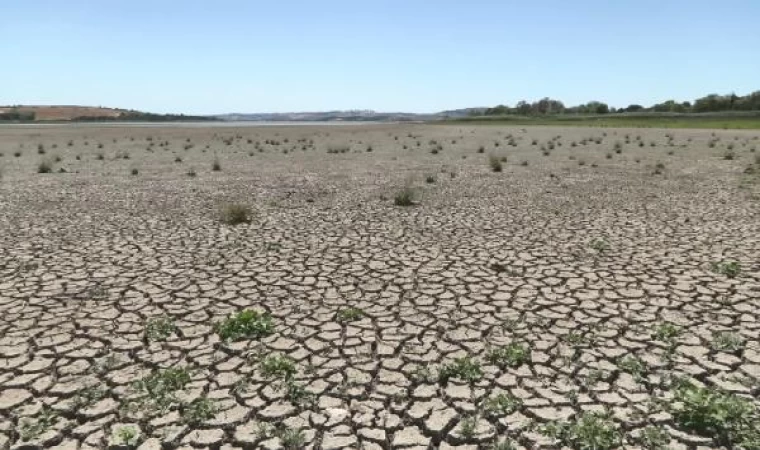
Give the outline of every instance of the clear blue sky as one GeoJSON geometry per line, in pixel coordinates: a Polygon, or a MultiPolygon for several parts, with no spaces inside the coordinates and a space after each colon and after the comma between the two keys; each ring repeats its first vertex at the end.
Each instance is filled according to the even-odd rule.
{"type": "Polygon", "coordinates": [[[78,104],[122,107],[159,112],[210,113],[346,109],[428,112],[452,108],[493,105],[550,96],[571,105],[598,99],[617,107],[632,103],[649,104],[669,99],[688,100],[710,93],[747,93],[760,89],[760,0],[601,0],[593,1],[377,0],[304,1],[160,0],[9,0],[0,2],[0,104],[78,104]]]}

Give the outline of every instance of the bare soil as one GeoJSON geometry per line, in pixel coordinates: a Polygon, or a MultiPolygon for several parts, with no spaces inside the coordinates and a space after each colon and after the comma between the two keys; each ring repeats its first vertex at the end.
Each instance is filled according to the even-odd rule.
{"type": "Polygon", "coordinates": [[[758,131],[661,130],[391,124],[387,125],[247,127],[2,126],[0,137],[0,448],[158,448],[475,449],[510,441],[514,448],[583,447],[554,437],[544,429],[553,423],[576,424],[593,412],[613,428],[614,448],[643,448],[642,429],[662,431],[664,445],[674,449],[727,448],[718,436],[688,428],[673,415],[673,391],[684,380],[757,403],[760,392],[760,225],[758,131]],[[224,341],[214,324],[246,309],[271,314],[273,333],[224,341]],[[234,226],[220,222],[220,208],[231,203],[250,207],[250,220],[234,226]],[[189,376],[185,381],[150,383],[171,368],[189,376]],[[494,348],[527,349],[527,357],[494,358],[494,348]],[[403,188],[413,189],[413,206],[395,206],[394,197],[403,188]],[[276,355],[296,369],[269,371],[276,355]],[[500,173],[491,170],[489,155],[505,159],[500,173]],[[37,173],[41,161],[50,163],[53,173],[37,173]],[[508,399],[509,407],[497,408],[492,398],[508,399]]]}

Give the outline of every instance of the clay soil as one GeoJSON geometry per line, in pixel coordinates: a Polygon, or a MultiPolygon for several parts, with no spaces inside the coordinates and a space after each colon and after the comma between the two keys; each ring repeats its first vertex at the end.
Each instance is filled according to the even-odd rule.
{"type": "Polygon", "coordinates": [[[246,127],[73,125],[69,126],[0,126],[0,448],[98,449],[103,448],[259,448],[372,449],[583,448],[577,431],[586,426],[613,444],[596,448],[645,448],[650,434],[672,449],[740,448],[715,431],[700,430],[678,417],[677,393],[687,384],[757,405],[760,392],[760,228],[758,131],[625,129],[393,124],[377,125],[246,127]],[[250,324],[269,328],[224,339],[219,324],[246,309],[260,314],[250,324]],[[220,221],[220,210],[232,203],[251,209],[249,221],[231,226],[220,221]],[[405,188],[412,192],[412,206],[396,206],[394,197],[405,188]],[[503,167],[493,172],[489,155],[503,167]],[[45,161],[52,173],[37,173],[45,161]]]}

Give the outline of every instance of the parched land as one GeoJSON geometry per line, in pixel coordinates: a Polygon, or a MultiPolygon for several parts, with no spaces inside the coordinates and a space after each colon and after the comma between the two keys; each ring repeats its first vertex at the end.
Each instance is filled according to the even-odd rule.
{"type": "Polygon", "coordinates": [[[760,449],[760,168],[758,131],[555,128],[457,124],[258,127],[0,126],[0,449],[201,448],[428,449],[611,448],[760,449]]]}

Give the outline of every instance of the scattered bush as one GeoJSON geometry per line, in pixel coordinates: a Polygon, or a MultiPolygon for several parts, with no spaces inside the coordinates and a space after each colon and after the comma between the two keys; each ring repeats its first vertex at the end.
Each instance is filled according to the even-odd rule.
{"type": "Polygon", "coordinates": [[[246,223],[250,223],[251,219],[251,211],[248,206],[240,204],[233,203],[222,206],[220,213],[220,221],[227,225],[236,225],[246,223]]]}
{"type": "Polygon", "coordinates": [[[727,276],[729,278],[734,278],[741,273],[741,267],[739,263],[735,261],[722,261],[717,263],[713,263],[712,270],[717,273],[727,276]]]}
{"type": "Polygon", "coordinates": [[[711,387],[699,387],[687,382],[682,382],[675,392],[669,410],[678,424],[685,429],[705,436],[714,438],[718,444],[733,448],[756,449],[760,443],[760,412],[753,402],[730,393],[726,393],[711,387]]]}
{"type": "Polygon", "coordinates": [[[531,350],[527,345],[514,342],[504,346],[502,346],[489,349],[486,355],[486,360],[490,363],[498,366],[503,369],[509,367],[517,367],[528,362],[531,357],[531,350]]]}
{"type": "Polygon", "coordinates": [[[37,172],[41,174],[47,174],[52,173],[53,168],[51,162],[47,160],[42,160],[44,161],[40,161],[37,167],[37,172]]]}
{"type": "Polygon", "coordinates": [[[503,170],[502,163],[499,158],[494,155],[490,155],[492,156],[489,156],[489,165],[492,171],[495,172],[500,172],[503,170]]]}
{"type": "Polygon", "coordinates": [[[274,333],[274,324],[271,316],[267,313],[261,313],[255,310],[247,309],[231,315],[226,319],[220,322],[214,323],[214,330],[220,337],[223,341],[236,340],[243,338],[260,338],[274,333]]]}
{"type": "Polygon", "coordinates": [[[297,368],[294,360],[284,355],[269,355],[260,362],[259,366],[259,370],[262,376],[266,379],[272,379],[291,380],[297,373],[297,368]]]}
{"type": "Polygon", "coordinates": [[[453,362],[441,366],[438,371],[438,382],[445,384],[452,378],[457,378],[471,384],[478,381],[482,378],[483,373],[479,363],[468,357],[456,358],[453,362]]]}
{"type": "Polygon", "coordinates": [[[619,428],[608,415],[594,412],[586,412],[574,422],[557,422],[544,426],[543,433],[558,440],[564,445],[573,449],[586,450],[606,450],[620,448],[622,444],[622,434],[619,428]]]}
{"type": "Polygon", "coordinates": [[[414,191],[409,187],[404,187],[394,195],[394,204],[397,206],[406,207],[414,205],[414,191]]]}
{"type": "Polygon", "coordinates": [[[338,322],[350,322],[362,319],[365,315],[364,311],[358,308],[351,307],[342,309],[337,312],[336,318],[338,322]]]}

